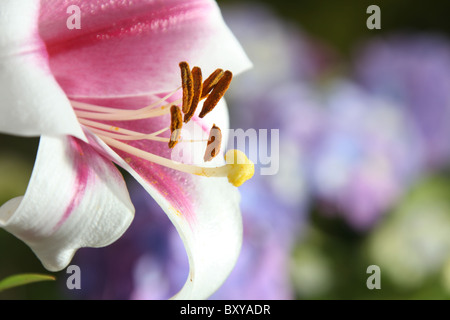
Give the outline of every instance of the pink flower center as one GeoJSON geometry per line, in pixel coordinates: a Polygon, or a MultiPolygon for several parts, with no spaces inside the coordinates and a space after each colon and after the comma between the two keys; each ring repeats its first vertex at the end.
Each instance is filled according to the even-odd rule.
{"type": "MultiPolygon", "coordinates": [[[[218,69],[203,82],[200,68],[194,67],[191,71],[187,62],[181,62],[180,65],[182,85],[171,93],[154,103],[141,109],[133,110],[112,108],[74,101],[70,101],[72,105],[80,123],[85,126],[94,133],[109,146],[154,163],[183,172],[210,177],[227,177],[232,185],[239,186],[254,175],[254,165],[243,153],[237,150],[229,150],[226,155],[226,165],[219,167],[208,167],[181,163],[137,148],[126,143],[126,141],[145,140],[167,143],[169,148],[173,148],[182,137],[181,130],[183,125],[182,112],[184,113],[184,123],[189,123],[200,101],[206,98],[199,116],[201,118],[213,110],[228,89],[232,78],[231,72],[218,69]],[[143,133],[106,124],[102,121],[133,121],[160,117],[171,114],[171,121],[168,126],[155,132],[143,133]],[[181,89],[183,89],[183,98],[169,103],[168,100],[181,89]],[[170,138],[160,136],[165,132],[170,130],[171,134],[170,138]]],[[[222,138],[220,129],[213,124],[209,137],[208,142],[204,158],[205,162],[218,155],[222,138]]],[[[190,140],[186,142],[199,142],[190,140]]]]}

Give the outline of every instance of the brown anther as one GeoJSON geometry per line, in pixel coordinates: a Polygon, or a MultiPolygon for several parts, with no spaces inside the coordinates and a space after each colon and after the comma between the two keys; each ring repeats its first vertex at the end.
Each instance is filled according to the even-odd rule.
{"type": "Polygon", "coordinates": [[[207,114],[213,110],[228,89],[232,80],[233,74],[229,71],[225,71],[222,77],[216,85],[203,104],[203,108],[199,116],[201,119],[207,114]]]}
{"type": "Polygon", "coordinates": [[[199,103],[203,85],[202,84],[202,72],[200,68],[195,66],[192,70],[193,84],[193,97],[192,102],[190,106],[189,111],[185,114],[184,118],[184,122],[187,123],[191,119],[195,112],[199,103]]]}
{"type": "Polygon", "coordinates": [[[224,71],[221,69],[216,69],[204,82],[201,96],[201,100],[207,97],[207,96],[213,89],[217,84],[224,74],[224,71]]]}
{"type": "Polygon", "coordinates": [[[193,83],[193,77],[188,63],[186,62],[180,62],[179,65],[181,72],[182,87],[183,91],[182,106],[183,113],[187,113],[188,112],[192,102],[194,92],[193,83]]]}
{"type": "Polygon", "coordinates": [[[213,159],[220,151],[222,140],[222,136],[220,128],[218,127],[214,124],[211,129],[208,141],[207,146],[204,157],[204,161],[207,162],[213,159]]]}
{"type": "Polygon", "coordinates": [[[179,107],[175,105],[172,105],[170,110],[171,116],[171,126],[170,124],[171,135],[169,143],[169,148],[173,148],[178,142],[180,138],[182,125],[183,124],[181,111],[179,107]]]}

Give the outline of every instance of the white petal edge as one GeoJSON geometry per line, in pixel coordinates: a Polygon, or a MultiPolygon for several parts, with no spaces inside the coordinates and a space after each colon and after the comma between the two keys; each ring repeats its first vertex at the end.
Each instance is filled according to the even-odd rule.
{"type": "Polygon", "coordinates": [[[47,134],[51,135],[62,134],[72,135],[81,139],[86,140],[69,101],[65,94],[54,78],[49,67],[45,45],[38,36],[37,27],[40,4],[40,0],[1,0],[0,5],[0,63],[0,113],[0,132],[10,134],[25,136],[38,136],[42,134],[47,134]]]}
{"type": "MultiPolygon", "coordinates": [[[[201,66],[205,75],[209,75],[218,67],[232,71],[235,76],[250,69],[253,65],[239,42],[226,24],[222,16],[219,6],[215,1],[211,1],[215,8],[208,17],[210,20],[208,30],[203,30],[205,46],[200,48],[197,52],[191,53],[191,56],[196,57],[194,61],[189,61],[189,64],[201,66]]],[[[198,32],[201,39],[201,31],[198,32]]]]}
{"type": "Polygon", "coordinates": [[[225,281],[235,266],[242,246],[242,219],[239,206],[240,196],[238,189],[232,186],[226,178],[215,178],[193,177],[196,181],[196,196],[197,202],[196,223],[193,229],[187,224],[185,219],[176,212],[159,196],[154,196],[156,200],[166,212],[176,227],[184,243],[189,260],[190,272],[187,280],[183,288],[172,299],[184,300],[199,299],[205,299],[211,296],[225,281]]]}
{"type": "Polygon", "coordinates": [[[12,199],[0,207],[0,226],[26,243],[33,251],[49,271],[58,271],[64,269],[70,262],[77,249],[83,247],[102,247],[110,244],[120,237],[127,229],[131,223],[134,216],[134,208],[129,197],[128,191],[122,176],[115,166],[108,160],[97,154],[91,147],[77,139],[66,137],[50,137],[42,136],[35,165],[25,196],[12,199]],[[77,185],[80,181],[79,163],[86,164],[84,174],[88,174],[89,178],[83,190],[77,185]],[[81,149],[74,149],[69,139],[85,146],[81,149]]]}

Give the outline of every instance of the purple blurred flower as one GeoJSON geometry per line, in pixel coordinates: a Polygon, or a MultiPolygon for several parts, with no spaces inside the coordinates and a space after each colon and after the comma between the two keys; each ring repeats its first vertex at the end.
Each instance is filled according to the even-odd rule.
{"type": "Polygon", "coordinates": [[[376,219],[401,193],[405,173],[396,172],[396,168],[407,171],[402,165],[407,143],[397,136],[386,136],[381,124],[372,124],[374,112],[366,103],[375,104],[370,97],[344,86],[338,88],[328,97],[320,91],[315,81],[321,72],[317,57],[324,56],[324,51],[311,44],[310,38],[294,28],[281,22],[267,10],[253,6],[243,11],[224,11],[224,15],[254,63],[254,69],[236,81],[234,86],[229,92],[232,102],[230,111],[233,118],[251,128],[276,128],[280,130],[280,173],[267,179],[288,195],[288,199],[302,199],[297,202],[308,203],[308,196],[336,206],[351,224],[359,228],[370,226],[376,219]],[[397,161],[401,164],[391,163],[397,161]]]}
{"type": "Polygon", "coordinates": [[[389,99],[371,94],[355,84],[336,79],[328,90],[319,91],[319,87],[314,88],[310,85],[299,82],[285,83],[259,95],[256,103],[239,104],[235,102],[234,114],[251,113],[260,114],[253,117],[260,119],[259,127],[280,128],[280,172],[275,176],[267,177],[271,184],[288,196],[291,200],[295,199],[304,205],[317,201],[339,214],[353,227],[360,230],[369,229],[401,197],[423,168],[423,150],[422,141],[413,122],[404,108],[389,99]]]}
{"type": "MultiPolygon", "coordinates": [[[[259,104],[266,104],[267,92],[271,92],[280,86],[296,83],[303,83],[315,81],[336,62],[336,54],[330,47],[305,33],[297,25],[279,17],[268,7],[255,3],[224,6],[222,12],[225,20],[241,43],[253,64],[254,68],[234,80],[234,84],[230,89],[227,101],[230,101],[230,108],[243,109],[241,113],[234,113],[233,124],[243,128],[257,128],[266,127],[279,128],[279,124],[270,122],[271,118],[267,116],[268,108],[259,108],[259,104]]],[[[280,112],[280,108],[275,108],[276,112],[280,112]]]]}
{"type": "Polygon", "coordinates": [[[230,28],[243,45],[256,70],[247,78],[251,78],[251,86],[257,88],[271,83],[276,84],[286,80],[310,80],[316,78],[328,65],[334,59],[334,55],[326,45],[316,40],[311,36],[302,31],[297,24],[291,23],[286,19],[278,17],[270,8],[260,4],[244,4],[223,6],[223,16],[230,28]]]}
{"type": "Polygon", "coordinates": [[[356,75],[363,84],[373,92],[392,98],[404,106],[414,117],[426,143],[428,165],[434,168],[448,164],[450,157],[450,145],[447,140],[450,135],[450,43],[448,39],[440,35],[423,34],[421,35],[394,35],[386,38],[373,40],[360,49],[356,61],[356,75]]]}
{"type": "Polygon", "coordinates": [[[336,79],[330,90],[306,81],[286,81],[273,86],[268,90],[261,91],[257,96],[235,99],[231,113],[236,119],[245,118],[251,119],[254,128],[280,128],[280,172],[275,176],[267,177],[277,189],[289,194],[289,199],[298,199],[299,203],[307,204],[314,200],[333,208],[354,228],[364,230],[369,228],[399,199],[422,168],[423,158],[422,142],[415,126],[405,109],[390,99],[372,94],[354,84],[336,79]]]}
{"type": "Polygon", "coordinates": [[[422,165],[421,141],[414,126],[402,108],[387,99],[369,94],[356,85],[338,81],[328,93],[324,101],[327,117],[322,124],[320,136],[308,150],[310,179],[315,197],[336,208],[352,226],[358,229],[366,229],[374,224],[399,198],[420,172],[422,165]]]}
{"type": "Polygon", "coordinates": [[[260,175],[246,187],[242,186],[241,191],[243,196],[241,205],[244,222],[244,239],[241,254],[234,270],[224,284],[211,298],[216,299],[255,299],[259,300],[276,299],[294,299],[294,292],[289,278],[290,254],[295,240],[300,233],[304,220],[304,209],[299,207],[288,204],[273,193],[270,187],[260,175]]]}
{"type": "Polygon", "coordinates": [[[230,110],[233,121],[246,128],[276,128],[280,130],[280,172],[275,176],[267,177],[274,190],[283,190],[289,200],[296,199],[304,205],[315,200],[343,216],[348,223],[357,229],[365,230],[373,225],[404,193],[423,168],[423,143],[412,118],[401,100],[368,92],[354,84],[346,83],[337,79],[332,80],[336,83],[328,92],[318,84],[317,79],[331,69],[334,56],[326,46],[319,46],[306,35],[292,26],[281,22],[269,10],[251,5],[246,11],[224,11],[224,16],[252,59],[255,68],[235,81],[235,86],[229,91],[231,104],[230,110]]]}

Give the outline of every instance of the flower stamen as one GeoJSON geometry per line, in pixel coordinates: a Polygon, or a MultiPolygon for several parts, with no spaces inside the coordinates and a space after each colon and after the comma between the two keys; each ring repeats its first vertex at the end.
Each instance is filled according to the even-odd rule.
{"type": "Polygon", "coordinates": [[[162,137],[158,137],[151,134],[147,135],[135,135],[137,136],[123,135],[117,134],[101,130],[94,128],[90,128],[91,131],[96,134],[101,136],[108,137],[119,140],[127,141],[142,140],[147,140],[163,142],[168,142],[171,140],[168,138],[162,137]]]}
{"type": "Polygon", "coordinates": [[[136,140],[145,139],[145,137],[149,137],[151,136],[155,137],[161,134],[170,129],[169,127],[166,127],[160,130],[153,133],[143,133],[130,130],[121,128],[120,127],[108,125],[101,123],[85,119],[79,119],[80,123],[87,126],[91,128],[96,128],[101,129],[104,131],[115,133],[119,133],[121,134],[125,137],[127,136],[131,137],[135,137],[135,139],[129,139],[132,140],[136,140]],[[137,138],[140,137],[140,139],[137,138]]]}
{"type": "Polygon", "coordinates": [[[189,109],[191,105],[194,93],[193,81],[193,77],[188,63],[184,61],[179,63],[179,65],[181,72],[182,87],[183,91],[182,108],[183,113],[185,113],[189,112],[189,109]]]}
{"type": "MultiPolygon", "coordinates": [[[[163,142],[168,143],[170,140],[170,138],[163,137],[159,137],[159,135],[171,129],[167,127],[153,133],[143,133],[125,129],[116,126],[112,126],[104,124],[89,120],[79,119],[80,123],[88,127],[92,131],[98,135],[104,136],[119,140],[126,141],[147,140],[163,142]]],[[[201,140],[193,140],[195,139],[188,140],[180,139],[181,141],[186,142],[205,142],[209,141],[205,139],[201,140]]]]}
{"type": "Polygon", "coordinates": [[[220,79],[206,99],[203,105],[203,109],[200,113],[199,117],[202,118],[207,114],[212,111],[217,104],[222,99],[229,87],[233,76],[231,72],[227,70],[220,79]]]}
{"type": "Polygon", "coordinates": [[[225,72],[221,69],[217,69],[204,81],[203,86],[203,88],[201,96],[201,100],[202,99],[206,98],[216,85],[223,76],[225,72]]]}
{"type": "Polygon", "coordinates": [[[180,138],[181,134],[181,129],[183,124],[181,111],[179,107],[175,105],[172,105],[170,110],[171,114],[171,126],[170,124],[171,135],[169,143],[169,148],[172,149],[178,142],[180,138]]]}
{"type": "Polygon", "coordinates": [[[79,111],[75,110],[75,113],[78,118],[101,120],[109,121],[114,120],[124,121],[145,119],[158,117],[169,113],[170,105],[166,105],[154,110],[150,110],[142,112],[142,111],[130,113],[102,113],[83,111],[79,111]]]}
{"type": "Polygon", "coordinates": [[[139,109],[124,109],[98,106],[82,102],[71,101],[75,113],[80,123],[90,130],[109,146],[153,163],[183,172],[208,177],[226,177],[235,186],[239,186],[254,175],[254,165],[242,152],[235,150],[230,150],[226,155],[227,164],[219,167],[207,167],[182,163],[145,151],[126,142],[127,141],[147,140],[167,143],[169,149],[173,149],[180,141],[193,143],[198,142],[206,143],[206,150],[203,158],[204,162],[209,162],[219,154],[222,141],[222,133],[219,127],[214,124],[210,130],[208,140],[203,139],[197,140],[182,140],[182,132],[183,122],[188,123],[194,115],[200,101],[206,98],[199,116],[201,118],[211,112],[222,98],[229,87],[233,76],[231,72],[218,69],[203,82],[202,73],[200,67],[194,67],[191,71],[187,62],[182,62],[179,64],[181,72],[182,85],[177,89],[156,102],[139,109]],[[109,124],[108,121],[129,121],[147,119],[170,115],[170,125],[152,133],[137,132],[109,124]],[[182,89],[183,98],[170,102],[169,98],[180,90],[182,89]],[[170,137],[160,135],[170,129],[170,137]]]}
{"type": "Polygon", "coordinates": [[[218,127],[214,124],[211,129],[210,132],[206,150],[205,152],[204,159],[205,162],[211,161],[220,151],[222,140],[222,136],[220,128],[218,127]]]}
{"type": "MultiPolygon", "coordinates": [[[[72,100],[70,102],[74,109],[86,110],[86,111],[106,113],[115,113],[113,114],[119,113],[132,114],[136,113],[145,112],[154,109],[164,103],[182,88],[180,87],[165,96],[154,103],[139,109],[122,109],[100,106],[72,100]]],[[[182,101],[178,100],[172,103],[179,103],[182,101]]]]}
{"type": "Polygon", "coordinates": [[[204,167],[177,162],[142,150],[108,137],[101,136],[101,139],[108,145],[151,162],[157,164],[182,172],[208,177],[227,177],[229,182],[237,187],[253,176],[254,172],[254,165],[240,150],[232,150],[228,151],[225,157],[227,164],[219,167],[204,167]]]}
{"type": "Polygon", "coordinates": [[[202,92],[203,85],[202,82],[202,72],[200,68],[195,66],[192,70],[193,84],[193,98],[191,104],[187,113],[185,113],[184,120],[185,124],[186,122],[187,124],[194,114],[200,101],[200,99],[202,92]]]}

